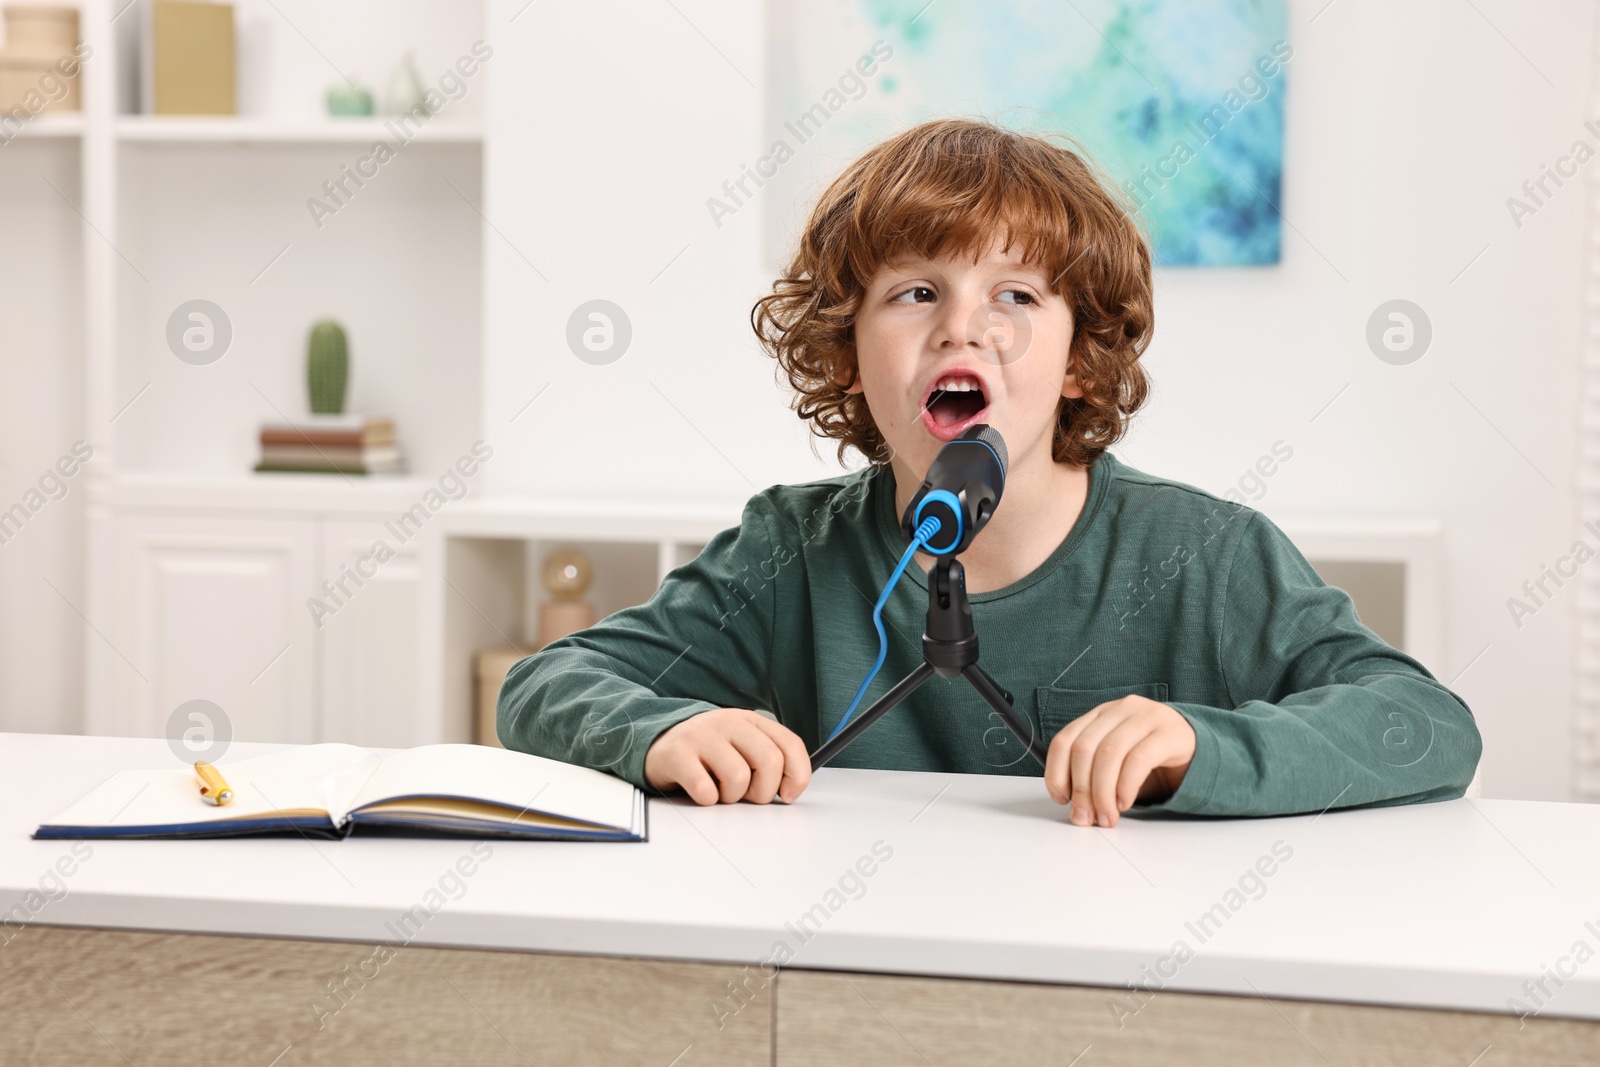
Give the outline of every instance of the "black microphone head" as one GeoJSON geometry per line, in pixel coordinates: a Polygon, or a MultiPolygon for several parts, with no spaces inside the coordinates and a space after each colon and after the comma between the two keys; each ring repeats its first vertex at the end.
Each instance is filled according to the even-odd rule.
{"type": "Polygon", "coordinates": [[[1008,461],[1006,446],[999,432],[987,424],[977,424],[943,445],[902,517],[902,532],[909,542],[922,522],[930,516],[939,519],[939,527],[932,538],[924,543],[925,550],[938,556],[963,551],[993,514],[1003,493],[1008,461]]]}
{"type": "Polygon", "coordinates": [[[975,439],[986,444],[994,450],[999,461],[1001,477],[1005,477],[1008,471],[1008,456],[1005,444],[1001,435],[993,426],[984,424],[976,435],[975,439]]]}

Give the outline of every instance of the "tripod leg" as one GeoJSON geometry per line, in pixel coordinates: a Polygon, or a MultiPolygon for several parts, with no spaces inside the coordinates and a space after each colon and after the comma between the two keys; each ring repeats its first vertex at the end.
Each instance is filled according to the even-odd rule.
{"type": "Polygon", "coordinates": [[[1032,724],[1014,710],[1008,697],[976,663],[970,663],[962,670],[962,674],[999,716],[1012,733],[1019,739],[1042,768],[1046,765],[1048,746],[1046,741],[1033,729],[1032,724]]]}
{"type": "Polygon", "coordinates": [[[811,765],[814,770],[828,763],[856,737],[885,713],[928,680],[936,671],[928,664],[924,662],[919,664],[889,691],[866,710],[855,717],[837,736],[821,745],[810,757],[811,765]]]}

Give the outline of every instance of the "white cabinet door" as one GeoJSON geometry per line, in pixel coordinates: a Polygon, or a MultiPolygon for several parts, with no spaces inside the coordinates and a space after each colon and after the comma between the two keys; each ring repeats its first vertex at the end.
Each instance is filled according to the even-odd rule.
{"type": "Polygon", "coordinates": [[[312,594],[321,605],[316,612],[322,716],[321,739],[373,747],[410,747],[424,742],[419,723],[421,660],[419,592],[421,564],[418,536],[403,542],[383,521],[328,521],[322,523],[319,569],[312,594]]]}
{"type": "Polygon", "coordinates": [[[312,582],[316,546],[313,521],[166,516],[119,516],[113,518],[113,615],[108,633],[91,644],[92,656],[116,695],[110,721],[91,724],[95,731],[164,737],[176,708],[193,699],[217,704],[236,740],[303,743],[318,740],[319,727],[313,680],[315,628],[306,601],[312,582]]]}

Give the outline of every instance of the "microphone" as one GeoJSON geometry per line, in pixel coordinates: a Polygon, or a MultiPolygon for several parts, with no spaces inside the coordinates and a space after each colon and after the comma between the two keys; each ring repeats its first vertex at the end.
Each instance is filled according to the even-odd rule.
{"type": "Polygon", "coordinates": [[[1006,447],[999,432],[985,423],[972,426],[942,447],[902,517],[901,530],[908,543],[915,538],[917,527],[930,516],[938,518],[941,527],[923,547],[930,555],[952,555],[965,550],[990,518],[1001,500],[1008,461],[1006,447]]]}

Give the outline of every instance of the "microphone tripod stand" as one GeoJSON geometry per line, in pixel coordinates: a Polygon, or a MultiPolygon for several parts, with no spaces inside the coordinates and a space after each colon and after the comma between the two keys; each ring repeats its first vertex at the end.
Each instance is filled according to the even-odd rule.
{"type": "Polygon", "coordinates": [[[834,737],[824,742],[810,758],[813,770],[827,764],[861,733],[936,674],[945,678],[964,677],[1043,768],[1049,749],[1028,721],[1015,711],[1011,694],[996,684],[978,664],[979,644],[965,587],[962,562],[947,555],[938,557],[928,573],[928,605],[926,629],[922,639],[924,660],[834,737]]]}

